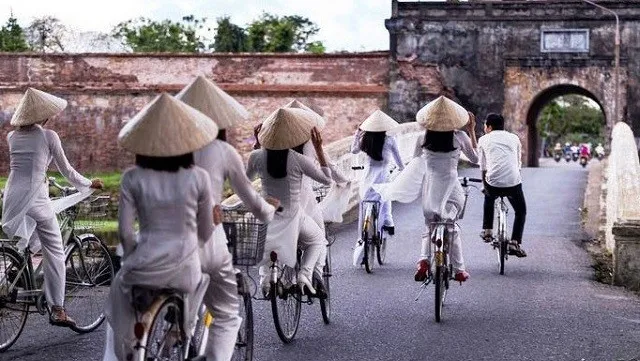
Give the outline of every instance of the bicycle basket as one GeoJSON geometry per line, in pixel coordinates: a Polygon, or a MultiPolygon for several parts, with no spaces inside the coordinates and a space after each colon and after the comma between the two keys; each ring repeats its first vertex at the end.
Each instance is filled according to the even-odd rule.
{"type": "Polygon", "coordinates": [[[95,232],[104,229],[109,218],[109,210],[110,196],[98,196],[79,203],[77,205],[73,211],[75,212],[74,230],[79,233],[84,233],[95,232]]]}
{"type": "Polygon", "coordinates": [[[237,266],[253,266],[262,260],[264,251],[267,231],[267,225],[261,222],[250,212],[245,208],[241,207],[234,209],[224,209],[223,214],[223,227],[227,237],[229,250],[233,257],[233,264],[237,266]]]}

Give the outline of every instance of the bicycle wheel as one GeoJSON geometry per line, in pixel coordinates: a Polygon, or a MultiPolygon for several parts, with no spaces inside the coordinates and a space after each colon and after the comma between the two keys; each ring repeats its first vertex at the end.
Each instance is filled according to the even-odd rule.
{"type": "Polygon", "coordinates": [[[332,269],[331,264],[331,247],[328,245],[327,250],[325,265],[323,269],[323,274],[322,276],[325,289],[327,295],[326,299],[320,299],[320,304],[322,317],[325,324],[329,324],[331,315],[331,302],[330,281],[332,269]]]}
{"type": "Polygon", "coordinates": [[[23,257],[16,251],[8,247],[3,247],[0,247],[0,352],[5,351],[14,344],[23,330],[29,313],[29,305],[26,303],[19,303],[15,302],[15,293],[19,289],[30,289],[30,282],[26,271],[21,273],[12,289],[11,284],[15,281],[23,261],[23,257]]]}
{"type": "Polygon", "coordinates": [[[385,263],[386,253],[387,242],[387,238],[383,236],[383,232],[379,233],[378,241],[376,246],[376,250],[377,258],[379,265],[383,265],[385,263]]]}
{"type": "Polygon", "coordinates": [[[253,314],[251,296],[248,292],[241,295],[242,299],[239,311],[243,320],[240,328],[238,332],[238,336],[232,360],[243,361],[251,361],[253,357],[254,335],[253,314]]]}
{"type": "Polygon", "coordinates": [[[508,251],[508,243],[506,239],[503,234],[499,234],[498,240],[499,244],[498,254],[499,258],[499,273],[500,275],[504,275],[505,263],[507,257],[508,251]]]}
{"type": "Polygon", "coordinates": [[[373,269],[373,265],[375,250],[373,245],[371,241],[368,236],[368,232],[365,230],[363,230],[362,237],[362,241],[364,242],[363,255],[363,262],[365,266],[366,273],[372,273],[373,269]]]}
{"type": "Polygon", "coordinates": [[[175,296],[171,296],[163,301],[157,312],[153,316],[150,328],[145,342],[144,337],[142,348],[143,352],[143,356],[142,360],[149,361],[183,361],[185,354],[185,346],[183,323],[182,317],[183,313],[183,304],[181,299],[175,296]]]}
{"type": "Polygon", "coordinates": [[[108,296],[111,282],[114,276],[114,266],[110,255],[106,247],[98,238],[92,236],[82,239],[79,243],[73,243],[66,259],[66,277],[65,308],[72,313],[77,325],[70,328],[79,333],[85,333],[93,331],[104,321],[103,306],[108,296]]]}
{"type": "Polygon", "coordinates": [[[299,324],[301,309],[301,294],[296,283],[296,270],[290,267],[284,266],[280,278],[276,284],[271,284],[270,297],[275,327],[279,337],[284,343],[288,343],[292,342],[297,332],[299,324]]]}
{"type": "Polygon", "coordinates": [[[435,276],[434,280],[435,286],[435,318],[436,322],[441,322],[444,300],[446,296],[446,279],[447,275],[446,266],[437,266],[435,272],[435,276]]]}

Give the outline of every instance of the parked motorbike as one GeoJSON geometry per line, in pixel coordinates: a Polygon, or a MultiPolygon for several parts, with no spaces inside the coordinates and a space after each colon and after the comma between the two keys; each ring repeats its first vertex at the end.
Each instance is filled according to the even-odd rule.
{"type": "Polygon", "coordinates": [[[579,161],[580,165],[584,168],[588,163],[588,158],[585,156],[581,156],[579,161]]]}
{"type": "Polygon", "coordinates": [[[572,156],[571,153],[567,152],[566,154],[565,152],[565,158],[566,162],[570,162],[572,160],[572,156]]]}
{"type": "Polygon", "coordinates": [[[574,162],[579,160],[578,159],[580,158],[580,153],[578,152],[573,152],[572,154],[572,158],[574,162]]]}
{"type": "Polygon", "coordinates": [[[596,156],[599,161],[600,161],[604,158],[605,154],[603,153],[596,153],[596,156]]]}
{"type": "Polygon", "coordinates": [[[554,155],[554,160],[559,163],[562,158],[562,153],[560,152],[555,152],[554,155]]]}

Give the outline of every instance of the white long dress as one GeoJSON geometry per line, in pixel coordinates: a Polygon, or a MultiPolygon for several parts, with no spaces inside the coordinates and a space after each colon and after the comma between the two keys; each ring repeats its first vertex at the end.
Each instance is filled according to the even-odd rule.
{"type": "Polygon", "coordinates": [[[292,150],[288,150],[287,163],[287,175],[283,178],[274,178],[267,172],[267,150],[261,149],[252,152],[249,158],[247,170],[247,175],[250,179],[257,175],[262,179],[262,193],[280,200],[282,211],[275,214],[273,221],[269,224],[265,249],[265,254],[275,251],[278,255],[279,261],[291,267],[295,266],[298,240],[306,249],[301,265],[301,269],[307,278],[311,279],[312,272],[326,244],[326,240],[319,226],[311,217],[307,216],[302,208],[301,198],[302,180],[305,175],[320,183],[327,185],[331,183],[331,172],[329,167],[317,167],[311,159],[292,150]]]}
{"type": "MultiPolygon", "coordinates": [[[[428,224],[437,219],[454,221],[458,219],[464,203],[464,192],[458,180],[458,168],[460,153],[463,152],[473,164],[478,162],[478,156],[476,151],[472,146],[471,139],[464,131],[454,131],[454,151],[444,153],[440,152],[435,152],[422,148],[424,141],[424,135],[420,136],[417,141],[413,159],[396,179],[383,187],[376,187],[384,199],[409,203],[422,194],[422,206],[426,227],[423,237],[421,253],[421,258],[429,258],[428,240],[429,236],[428,224]]],[[[460,233],[456,226],[451,253],[451,260],[455,270],[464,270],[464,260],[462,254],[460,233]]]]}
{"type": "MultiPolygon", "coordinates": [[[[386,136],[382,152],[382,160],[378,161],[368,157],[365,169],[366,174],[362,179],[360,186],[360,197],[361,201],[376,201],[381,200],[380,194],[374,189],[373,185],[387,182],[389,177],[388,166],[392,158],[401,172],[405,168],[401,158],[395,139],[391,136],[386,136]]],[[[379,226],[394,226],[392,214],[391,201],[387,200],[381,202],[379,214],[379,226]]],[[[352,145],[351,150],[354,155],[361,151],[361,144],[363,133],[356,133],[352,145]]],[[[358,237],[362,232],[362,225],[363,209],[360,203],[358,226],[358,237]]]]}
{"type": "MultiPolygon", "coordinates": [[[[301,203],[304,210],[305,214],[313,219],[319,227],[326,240],[325,219],[323,212],[323,208],[318,203],[315,197],[315,193],[313,189],[313,180],[306,176],[302,179],[301,199],[301,203]]],[[[333,193],[340,192],[343,198],[338,200],[334,201],[334,207],[343,208],[337,212],[341,214],[346,211],[346,206],[349,202],[343,202],[344,197],[348,197],[348,188],[344,187],[339,187],[338,184],[343,184],[348,182],[347,178],[339,171],[336,166],[332,164],[329,157],[325,153],[325,158],[331,173],[331,179],[335,182],[331,185],[333,193]]],[[[303,154],[313,161],[315,164],[319,165],[316,152],[312,143],[309,141],[303,145],[303,154]]],[[[315,273],[321,278],[326,258],[326,246],[327,242],[325,242],[325,247],[320,255],[315,268],[315,273]]],[[[324,206],[328,206],[326,203],[324,206]]]]}
{"type": "Polygon", "coordinates": [[[65,272],[64,267],[65,256],[59,226],[49,198],[49,190],[46,172],[53,160],[58,169],[74,187],[83,192],[89,189],[92,182],[74,170],[65,156],[59,137],[54,131],[42,128],[39,124],[11,131],[7,137],[10,154],[10,171],[3,198],[2,223],[3,231],[11,238],[16,237],[20,239],[18,245],[21,250],[32,244],[40,242],[45,262],[44,271],[45,278],[44,287],[48,304],[62,306],[64,301],[65,272]]]}
{"type": "MultiPolygon", "coordinates": [[[[238,312],[239,300],[237,290],[236,273],[232,263],[232,256],[228,250],[226,235],[222,227],[216,227],[212,241],[204,245],[200,250],[200,257],[203,271],[209,275],[210,282],[204,297],[204,301],[208,309],[215,315],[210,334],[211,341],[208,343],[206,353],[207,360],[218,361],[228,361],[232,357],[237,337],[237,333],[242,321],[238,312]]],[[[236,150],[226,142],[216,139],[206,146],[194,153],[195,164],[205,170],[209,175],[212,193],[212,203],[221,204],[225,179],[229,179],[231,186],[247,208],[260,220],[268,224],[273,218],[275,208],[264,200],[258,192],[254,189],[246,176],[245,169],[240,156],[236,150]]]]}
{"type": "MultiPolygon", "coordinates": [[[[133,334],[134,312],[131,302],[131,289],[133,285],[159,289],[168,288],[190,294],[195,292],[202,280],[202,274],[198,251],[198,247],[210,239],[214,227],[212,223],[212,202],[209,178],[206,172],[198,167],[169,172],[133,167],[122,175],[119,208],[119,235],[124,251],[121,268],[113,281],[105,310],[108,323],[113,332],[114,350],[105,350],[105,360],[111,360],[110,355],[114,353],[119,361],[125,361],[135,345],[135,338],[133,334]],[[136,217],[139,222],[139,231],[137,235],[134,228],[136,217]]],[[[191,309],[195,309],[194,305],[190,305],[191,309]]]]}

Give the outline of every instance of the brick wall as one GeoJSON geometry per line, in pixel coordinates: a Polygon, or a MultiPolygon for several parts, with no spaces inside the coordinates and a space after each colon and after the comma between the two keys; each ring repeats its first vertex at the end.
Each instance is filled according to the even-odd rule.
{"type": "MultiPolygon", "coordinates": [[[[62,114],[46,125],[58,132],[71,163],[82,171],[105,171],[124,168],[130,164],[132,157],[117,146],[116,138],[121,125],[161,91],[176,93],[196,75],[202,74],[215,81],[248,109],[252,117],[250,122],[230,132],[230,141],[243,151],[250,149],[253,125],[277,108],[296,98],[322,112],[327,120],[324,138],[329,142],[352,134],[357,125],[377,108],[386,109],[389,65],[387,52],[313,55],[288,54],[152,55],[120,54],[116,55],[74,54],[49,55],[31,54],[0,54],[0,136],[3,140],[11,128],[8,122],[25,88],[31,86],[62,96],[69,101],[69,106],[62,114]]],[[[8,150],[6,141],[0,141],[0,174],[6,174],[8,170],[8,150]]]]}

